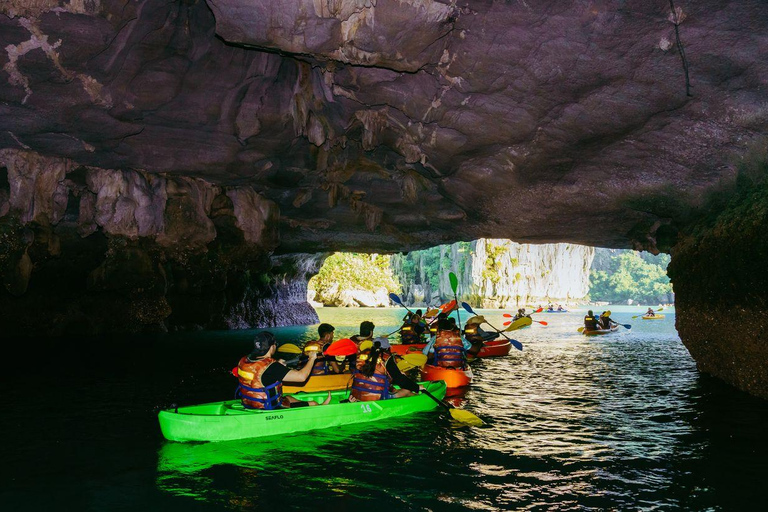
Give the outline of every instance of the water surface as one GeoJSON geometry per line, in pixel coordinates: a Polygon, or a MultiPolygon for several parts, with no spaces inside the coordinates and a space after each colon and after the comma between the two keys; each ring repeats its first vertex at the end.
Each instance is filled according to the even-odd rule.
{"type": "MultiPolygon", "coordinates": [[[[163,407],[231,398],[236,382],[227,372],[248,349],[255,331],[211,332],[129,337],[103,337],[93,340],[28,340],[5,343],[19,353],[3,358],[0,388],[2,459],[0,470],[0,502],[5,510],[43,510],[52,506],[84,510],[225,510],[291,508],[434,510],[497,509],[563,510],[604,509],[753,509],[766,502],[761,491],[768,474],[768,445],[764,436],[768,422],[768,402],[755,399],[697,373],[695,365],[674,330],[674,312],[655,322],[629,318],[641,309],[612,307],[615,319],[634,326],[611,336],[587,338],[575,332],[585,312],[537,315],[550,326],[535,326],[513,334],[526,348],[505,358],[479,360],[473,365],[477,382],[459,404],[484,418],[486,425],[478,428],[462,426],[437,410],[396,421],[268,439],[220,443],[182,444],[162,440],[155,415],[163,407]]],[[[320,309],[320,318],[337,326],[337,336],[352,335],[362,320],[373,320],[379,334],[397,329],[403,310],[362,310],[320,309]]],[[[282,341],[300,342],[314,337],[316,326],[272,329],[282,341]]],[[[482,311],[496,326],[502,325],[501,311],[482,311]]]]}

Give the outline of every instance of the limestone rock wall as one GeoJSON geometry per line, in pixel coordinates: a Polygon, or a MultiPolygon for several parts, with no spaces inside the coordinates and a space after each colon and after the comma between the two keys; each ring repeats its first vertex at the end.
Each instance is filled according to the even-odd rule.
{"type": "Polygon", "coordinates": [[[113,170],[81,166],[68,159],[45,157],[25,150],[0,150],[0,274],[3,280],[0,295],[3,331],[10,334],[53,334],[205,328],[227,328],[314,322],[317,316],[306,302],[306,276],[316,271],[314,257],[284,256],[273,262],[269,256],[278,244],[279,207],[247,187],[220,187],[200,179],[146,174],[139,171],[113,170]]]}
{"type": "Polygon", "coordinates": [[[710,216],[681,238],[672,250],[672,258],[668,271],[674,287],[676,304],[676,326],[682,340],[695,360],[700,371],[717,377],[752,394],[768,399],[768,268],[765,264],[768,260],[768,187],[764,183],[759,189],[744,191],[726,204],[712,208],[710,216]]]}
{"type": "Polygon", "coordinates": [[[433,304],[453,296],[447,274],[452,271],[459,277],[461,297],[480,307],[505,308],[537,302],[564,301],[583,298],[589,291],[589,271],[594,255],[594,248],[572,244],[519,244],[508,240],[492,239],[481,239],[470,243],[458,243],[440,247],[439,267],[427,266],[425,257],[412,252],[409,256],[416,261],[415,276],[404,271],[404,256],[392,256],[393,268],[401,283],[406,300],[414,304],[433,304]],[[433,272],[437,280],[437,286],[433,286],[434,281],[433,272]]]}

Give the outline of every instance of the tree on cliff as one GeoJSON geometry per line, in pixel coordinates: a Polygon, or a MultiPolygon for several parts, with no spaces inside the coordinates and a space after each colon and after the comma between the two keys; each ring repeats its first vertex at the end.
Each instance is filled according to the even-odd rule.
{"type": "Polygon", "coordinates": [[[644,257],[633,251],[626,251],[611,257],[607,264],[607,270],[592,270],[590,278],[590,299],[615,303],[626,302],[629,298],[636,302],[647,303],[665,302],[669,300],[673,289],[665,270],[670,258],[667,254],[652,258],[644,257]],[[648,259],[655,259],[657,262],[649,262],[648,259]]]}

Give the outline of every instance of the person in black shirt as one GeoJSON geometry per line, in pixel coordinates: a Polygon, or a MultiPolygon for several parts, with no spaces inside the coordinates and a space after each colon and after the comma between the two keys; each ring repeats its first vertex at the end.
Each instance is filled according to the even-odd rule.
{"type": "MultiPolygon", "coordinates": [[[[313,367],[317,356],[316,352],[310,353],[308,363],[300,370],[292,370],[286,367],[283,363],[272,358],[276,351],[277,343],[273,334],[269,332],[261,332],[256,335],[254,342],[254,350],[249,354],[241,359],[237,367],[237,376],[239,381],[238,393],[245,408],[270,410],[282,407],[300,407],[321,405],[314,401],[302,401],[289,396],[282,396],[282,381],[300,383],[306,381],[313,367]]],[[[331,399],[331,392],[328,396],[322,405],[327,405],[331,399]]]]}

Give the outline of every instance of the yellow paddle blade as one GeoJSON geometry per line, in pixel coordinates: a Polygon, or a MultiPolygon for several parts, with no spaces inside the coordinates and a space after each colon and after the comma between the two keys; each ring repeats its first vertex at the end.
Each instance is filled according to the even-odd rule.
{"type": "Polygon", "coordinates": [[[428,357],[422,353],[408,353],[403,356],[403,359],[413,366],[416,367],[422,367],[428,362],[428,357]]]}
{"type": "Polygon", "coordinates": [[[578,330],[579,333],[584,333],[582,332],[586,329],[584,327],[580,327],[578,330]]]}
{"type": "Polygon", "coordinates": [[[436,308],[434,309],[432,309],[428,310],[424,316],[427,317],[436,317],[440,312],[440,310],[436,308]]]}
{"type": "Polygon", "coordinates": [[[413,365],[406,361],[408,360],[403,359],[396,362],[398,368],[401,372],[405,372],[413,369],[417,367],[413,365]]]}
{"type": "Polygon", "coordinates": [[[474,414],[466,410],[454,408],[450,409],[451,416],[456,420],[473,426],[478,426],[483,425],[483,421],[478,417],[474,414]]]}
{"type": "Polygon", "coordinates": [[[658,311],[663,311],[664,309],[665,308],[661,307],[656,310],[658,311]]]}
{"type": "Polygon", "coordinates": [[[369,349],[373,347],[373,342],[369,340],[368,340],[361,342],[359,346],[359,351],[361,352],[367,349],[369,349]]]}
{"type": "Polygon", "coordinates": [[[301,354],[302,350],[297,345],[290,343],[286,343],[277,347],[277,352],[285,353],[290,354],[301,354]]]}

